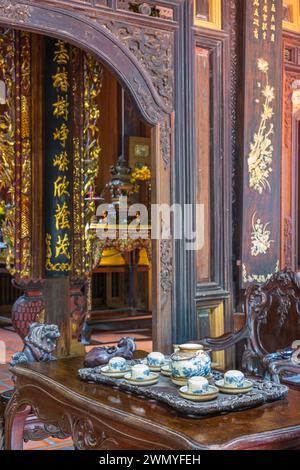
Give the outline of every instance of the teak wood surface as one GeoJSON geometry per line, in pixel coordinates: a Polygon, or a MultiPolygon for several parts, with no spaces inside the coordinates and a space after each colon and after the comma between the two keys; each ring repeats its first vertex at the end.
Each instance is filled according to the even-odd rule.
{"type": "Polygon", "coordinates": [[[16,379],[16,391],[6,410],[6,449],[22,449],[22,440],[19,439],[22,423],[30,409],[44,422],[55,425],[71,436],[77,449],[132,450],[136,449],[145,450],[171,449],[175,450],[196,449],[295,449],[300,447],[300,393],[290,389],[287,399],[244,411],[202,419],[186,418],[163,404],[126,393],[115,388],[82,382],[77,376],[77,370],[83,366],[83,358],[70,358],[46,363],[39,363],[14,367],[14,372],[16,379]]]}

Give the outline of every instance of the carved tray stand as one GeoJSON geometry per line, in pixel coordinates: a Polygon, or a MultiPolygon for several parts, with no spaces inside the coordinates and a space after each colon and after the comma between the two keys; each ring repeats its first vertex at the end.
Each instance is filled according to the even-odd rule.
{"type": "MultiPolygon", "coordinates": [[[[85,368],[78,371],[79,376],[83,381],[108,385],[112,386],[131,393],[164,403],[186,416],[197,418],[207,416],[248,409],[285,398],[288,392],[288,387],[271,382],[267,382],[260,380],[252,380],[254,385],[252,390],[246,394],[234,395],[230,395],[219,393],[218,397],[214,400],[209,402],[192,402],[180,397],[178,392],[178,388],[172,383],[170,378],[161,376],[157,384],[147,387],[140,387],[129,384],[123,379],[114,379],[106,377],[98,373],[93,368],[85,368]]],[[[213,385],[215,380],[223,379],[223,374],[218,372],[213,372],[213,378],[210,380],[213,385]]]]}

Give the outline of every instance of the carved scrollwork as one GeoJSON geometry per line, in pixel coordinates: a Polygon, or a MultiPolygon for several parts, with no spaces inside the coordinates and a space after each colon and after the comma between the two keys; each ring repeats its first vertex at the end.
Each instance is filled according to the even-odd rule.
{"type": "Polygon", "coordinates": [[[170,164],[171,156],[171,132],[170,119],[168,118],[161,124],[160,131],[160,142],[161,156],[165,170],[169,168],[170,164]]]}
{"type": "Polygon", "coordinates": [[[2,226],[3,240],[7,246],[6,255],[6,265],[7,269],[11,274],[15,274],[14,258],[15,236],[15,190],[14,186],[15,182],[15,147],[14,104],[15,51],[14,44],[14,32],[10,29],[0,30],[0,62],[2,74],[6,89],[6,111],[0,115],[0,190],[4,190],[7,195],[5,207],[5,217],[2,226]]]}
{"type": "Polygon", "coordinates": [[[3,416],[1,416],[2,407],[0,402],[0,451],[3,450],[4,450],[4,420],[3,416]]]}
{"type": "Polygon", "coordinates": [[[149,28],[143,28],[115,21],[102,21],[102,25],[122,42],[133,54],[150,75],[153,85],[169,111],[173,109],[174,69],[173,65],[174,57],[174,40],[172,32],[163,31],[159,31],[149,28]]]}
{"type": "Polygon", "coordinates": [[[95,431],[94,425],[91,419],[86,417],[79,418],[74,418],[72,426],[74,443],[77,449],[82,450],[91,450],[95,449],[99,450],[104,449],[118,448],[118,443],[113,437],[109,437],[105,430],[100,433],[95,431]]]}
{"type": "Polygon", "coordinates": [[[300,284],[295,273],[288,269],[274,274],[267,283],[261,286],[250,286],[246,293],[247,301],[247,307],[251,313],[249,317],[252,324],[251,328],[254,334],[251,343],[255,350],[261,352],[270,350],[269,346],[273,343],[270,338],[275,335],[279,340],[281,336],[285,338],[283,342],[287,343],[280,346],[282,348],[290,346],[292,342],[297,336],[297,330],[300,331],[300,284]],[[262,324],[269,332],[267,336],[260,331],[262,324]],[[290,342],[288,345],[288,338],[290,338],[290,342]],[[271,329],[269,331],[269,324],[271,329]]]}
{"type": "Polygon", "coordinates": [[[293,227],[292,218],[290,217],[285,217],[284,220],[284,251],[285,265],[290,268],[292,268],[293,251],[292,249],[293,243],[293,227]]]}
{"type": "Polygon", "coordinates": [[[38,441],[46,439],[52,437],[58,439],[67,439],[69,436],[69,434],[62,431],[56,426],[51,424],[50,425],[39,423],[40,424],[35,423],[34,425],[26,424],[25,427],[23,436],[24,442],[33,441],[38,441]]]}
{"type": "Polygon", "coordinates": [[[134,77],[133,82],[135,88],[135,92],[143,109],[147,109],[149,115],[153,121],[157,122],[161,118],[161,114],[158,108],[159,107],[154,107],[151,98],[150,100],[150,96],[145,90],[139,81],[135,78],[134,77]]]}
{"type": "Polygon", "coordinates": [[[172,278],[173,274],[172,261],[172,241],[165,239],[160,241],[161,264],[160,277],[160,283],[163,294],[166,296],[171,292],[172,286],[172,278]]]}
{"type": "Polygon", "coordinates": [[[0,16],[12,19],[21,22],[25,22],[29,19],[31,15],[30,11],[30,7],[27,5],[16,2],[15,2],[8,0],[0,0],[0,16]]]}

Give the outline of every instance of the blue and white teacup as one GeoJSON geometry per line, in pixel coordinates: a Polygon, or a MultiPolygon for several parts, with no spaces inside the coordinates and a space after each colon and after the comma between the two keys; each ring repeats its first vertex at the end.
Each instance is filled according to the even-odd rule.
{"type": "Polygon", "coordinates": [[[126,371],[128,368],[126,359],[125,359],[121,357],[114,357],[110,359],[108,365],[110,372],[119,372],[126,371]]]}
{"type": "Polygon", "coordinates": [[[209,389],[209,383],[207,379],[203,377],[192,377],[187,381],[188,391],[189,393],[198,394],[207,393],[209,389]]]}
{"type": "Polygon", "coordinates": [[[138,365],[134,365],[131,369],[131,379],[136,380],[145,380],[149,379],[150,374],[150,370],[148,366],[143,364],[136,364],[138,365]]]}
{"type": "Polygon", "coordinates": [[[165,355],[160,352],[151,352],[147,357],[147,362],[150,367],[160,367],[164,364],[165,360],[165,355]]]}
{"type": "Polygon", "coordinates": [[[243,388],[245,384],[245,378],[244,374],[240,371],[236,370],[228,370],[224,375],[224,386],[230,388],[243,388]]]}

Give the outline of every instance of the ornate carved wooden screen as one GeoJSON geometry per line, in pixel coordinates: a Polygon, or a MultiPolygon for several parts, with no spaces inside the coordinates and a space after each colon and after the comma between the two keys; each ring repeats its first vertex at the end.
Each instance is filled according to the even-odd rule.
{"type": "Polygon", "coordinates": [[[5,208],[5,219],[3,227],[4,240],[8,246],[7,265],[8,270],[17,278],[29,278],[32,272],[31,257],[31,244],[32,212],[31,205],[32,189],[31,108],[31,39],[28,33],[17,32],[10,29],[1,29],[0,35],[2,79],[5,85],[5,102],[2,107],[1,114],[1,125],[0,174],[0,188],[5,208]]]}
{"type": "Polygon", "coordinates": [[[252,282],[265,282],[270,275],[279,269],[280,251],[279,215],[280,211],[280,165],[281,143],[281,70],[282,63],[280,54],[281,46],[282,9],[280,3],[273,0],[246,0],[246,5],[244,22],[245,36],[245,74],[244,113],[243,180],[243,206],[242,225],[243,229],[242,262],[242,287],[252,282]]]}

